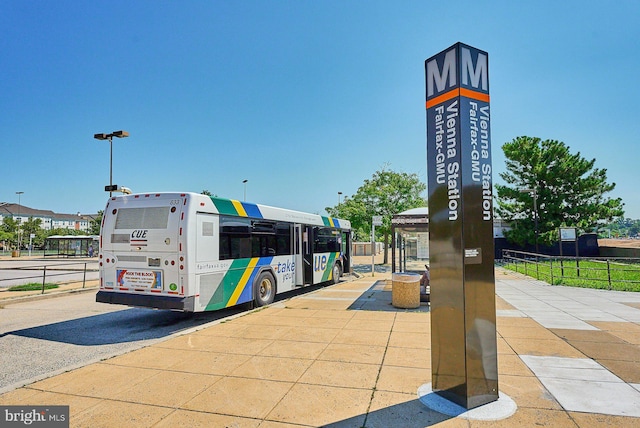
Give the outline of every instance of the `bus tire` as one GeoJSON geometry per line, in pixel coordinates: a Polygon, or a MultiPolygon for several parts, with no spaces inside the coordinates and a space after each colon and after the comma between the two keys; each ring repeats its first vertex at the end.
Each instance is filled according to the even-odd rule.
{"type": "Polygon", "coordinates": [[[259,307],[265,306],[273,302],[276,294],[276,284],[275,280],[273,276],[270,272],[265,271],[260,273],[254,283],[254,298],[256,306],[259,307]]]}
{"type": "Polygon", "coordinates": [[[337,261],[333,267],[332,275],[333,277],[332,282],[333,284],[337,284],[340,280],[340,278],[342,274],[342,270],[340,265],[337,261]]]}

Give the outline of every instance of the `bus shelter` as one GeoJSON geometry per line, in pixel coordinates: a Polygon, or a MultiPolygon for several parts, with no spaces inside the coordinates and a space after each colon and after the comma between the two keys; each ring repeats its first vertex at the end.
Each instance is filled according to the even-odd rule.
{"type": "Polygon", "coordinates": [[[408,210],[392,216],[392,273],[399,272],[413,272],[422,274],[429,259],[429,232],[428,207],[421,207],[408,210]]]}
{"type": "Polygon", "coordinates": [[[91,257],[96,256],[99,242],[99,236],[94,235],[90,236],[78,235],[67,235],[65,236],[56,235],[46,238],[44,256],[63,257],[91,257]]]}

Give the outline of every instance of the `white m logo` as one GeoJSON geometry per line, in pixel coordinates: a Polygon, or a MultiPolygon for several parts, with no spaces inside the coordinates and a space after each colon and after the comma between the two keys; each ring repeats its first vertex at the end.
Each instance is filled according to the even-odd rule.
{"type": "Polygon", "coordinates": [[[427,81],[427,96],[429,97],[446,89],[447,85],[447,78],[449,81],[449,86],[453,86],[457,84],[456,71],[456,48],[449,50],[445,55],[445,58],[442,73],[440,71],[436,59],[434,59],[427,63],[426,69],[427,81]]]}
{"type": "Polygon", "coordinates": [[[470,50],[464,47],[461,47],[461,80],[463,85],[469,85],[469,77],[471,81],[471,86],[477,89],[481,86],[481,90],[488,91],[488,71],[487,56],[482,53],[478,53],[476,68],[473,64],[470,50]]]}

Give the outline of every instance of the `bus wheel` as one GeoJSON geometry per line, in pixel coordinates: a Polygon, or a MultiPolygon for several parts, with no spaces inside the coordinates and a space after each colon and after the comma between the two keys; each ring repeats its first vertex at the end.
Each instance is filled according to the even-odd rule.
{"type": "Polygon", "coordinates": [[[275,297],[276,291],[276,286],[274,277],[268,272],[262,272],[258,277],[254,284],[254,288],[255,302],[258,307],[264,306],[269,304],[273,302],[275,297]]]}
{"type": "Polygon", "coordinates": [[[333,267],[333,273],[332,271],[333,280],[333,284],[337,284],[339,281],[342,274],[342,271],[339,263],[335,263],[333,267]]]}

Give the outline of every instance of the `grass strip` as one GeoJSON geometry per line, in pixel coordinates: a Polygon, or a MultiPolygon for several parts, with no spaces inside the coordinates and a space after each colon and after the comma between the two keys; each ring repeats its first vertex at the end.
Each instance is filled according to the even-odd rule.
{"type": "MultiPolygon", "coordinates": [[[[36,291],[44,289],[42,283],[28,283],[28,284],[13,286],[8,288],[8,291],[36,291]]],[[[49,283],[45,283],[44,288],[47,289],[52,289],[59,288],[58,284],[49,283]]]]}
{"type": "Polygon", "coordinates": [[[599,289],[640,292],[640,266],[627,263],[585,260],[565,260],[561,262],[557,260],[544,260],[536,263],[531,261],[517,263],[509,262],[503,266],[507,269],[512,270],[543,281],[553,285],[560,285],[599,289]]]}

